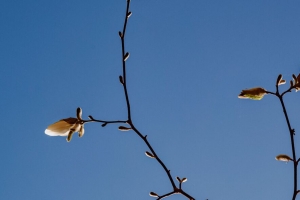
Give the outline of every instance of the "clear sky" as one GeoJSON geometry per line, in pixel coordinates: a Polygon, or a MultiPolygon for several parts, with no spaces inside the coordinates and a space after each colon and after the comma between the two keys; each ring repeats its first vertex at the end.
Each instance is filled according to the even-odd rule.
{"type": "MultiPolygon", "coordinates": [[[[126,49],[131,55],[127,61],[128,87],[134,124],[143,134],[147,134],[149,141],[170,170],[173,177],[187,177],[188,181],[182,187],[197,200],[251,200],[270,199],[274,200],[291,199],[293,174],[291,162],[287,164],[274,160],[277,154],[291,154],[290,138],[279,101],[275,97],[267,96],[260,101],[242,100],[236,98],[242,89],[260,86],[274,92],[277,75],[282,73],[285,80],[290,81],[292,73],[300,73],[300,0],[254,0],[250,1],[232,0],[186,0],[158,1],[132,0],[131,7],[132,15],[129,20],[126,38],[126,49]]],[[[101,0],[51,0],[0,0],[0,83],[1,99],[0,182],[0,199],[82,200],[151,199],[148,194],[151,190],[159,194],[169,193],[172,189],[165,172],[157,162],[145,156],[146,146],[134,132],[121,132],[117,130],[118,125],[109,125],[103,128],[98,124],[86,124],[83,138],[74,135],[71,142],[67,143],[65,137],[51,137],[43,134],[48,125],[63,118],[75,117],[76,108],[81,106],[84,120],[90,115],[103,120],[126,120],[126,106],[123,91],[118,79],[121,72],[121,43],[117,32],[123,28],[126,0],[105,1],[101,0]]],[[[300,156],[299,119],[299,107],[300,93],[288,93],[285,99],[292,126],[296,131],[296,150],[300,156]]],[[[181,200],[186,198],[175,195],[168,199],[181,200]]]]}

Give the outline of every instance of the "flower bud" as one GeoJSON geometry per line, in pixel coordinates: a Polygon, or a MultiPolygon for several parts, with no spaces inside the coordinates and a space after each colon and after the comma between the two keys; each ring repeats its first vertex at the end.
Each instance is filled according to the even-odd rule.
{"type": "Polygon", "coordinates": [[[152,197],[159,197],[155,192],[151,192],[148,194],[152,197]]]}
{"type": "Polygon", "coordinates": [[[277,155],[275,158],[276,160],[281,161],[288,162],[294,160],[292,159],[288,156],[284,154],[279,154],[281,155],[277,155]]]}
{"type": "Polygon", "coordinates": [[[82,110],[79,106],[76,111],[77,115],[77,119],[80,120],[82,120],[82,110]]]}
{"type": "MultiPolygon", "coordinates": [[[[296,90],[296,93],[299,89],[300,91],[300,73],[296,78],[296,80],[294,86],[296,90]]],[[[295,80],[294,76],[293,74],[293,77],[295,80]]]]}
{"type": "Polygon", "coordinates": [[[119,129],[121,131],[127,131],[131,130],[131,128],[122,126],[119,126],[118,130],[119,129]]]}
{"type": "Polygon", "coordinates": [[[277,79],[276,84],[276,85],[280,85],[279,84],[282,79],[282,74],[280,74],[277,79]]]}
{"type": "Polygon", "coordinates": [[[129,57],[131,55],[127,52],[124,56],[123,60],[126,61],[129,57]]]}
{"type": "Polygon", "coordinates": [[[297,84],[297,76],[296,78],[295,74],[292,75],[294,82],[294,84],[297,84]]]}
{"type": "Polygon", "coordinates": [[[147,151],[146,150],[145,155],[151,158],[155,158],[155,156],[151,153],[147,151]]]}
{"type": "Polygon", "coordinates": [[[261,100],[266,93],[266,90],[264,88],[256,87],[258,88],[253,88],[245,90],[242,90],[242,91],[238,97],[239,98],[246,99],[261,100]]]}
{"type": "Polygon", "coordinates": [[[280,74],[277,79],[276,85],[281,85],[286,83],[286,81],[284,80],[282,80],[282,75],[280,74]]]}
{"type": "Polygon", "coordinates": [[[123,38],[123,34],[119,31],[119,34],[120,38],[123,38]]]}
{"type": "Polygon", "coordinates": [[[119,76],[119,80],[122,85],[124,84],[123,77],[121,76],[119,76]]]}
{"type": "Polygon", "coordinates": [[[279,84],[277,85],[282,85],[286,83],[286,81],[284,80],[280,80],[279,84]]]}

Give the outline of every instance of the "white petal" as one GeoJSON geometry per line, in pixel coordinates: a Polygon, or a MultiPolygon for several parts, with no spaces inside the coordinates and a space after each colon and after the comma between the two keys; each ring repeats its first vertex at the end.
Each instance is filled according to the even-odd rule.
{"type": "Polygon", "coordinates": [[[50,136],[67,136],[69,132],[69,130],[64,133],[62,133],[54,132],[48,129],[46,129],[45,131],[45,135],[46,134],[50,136]]]}
{"type": "Polygon", "coordinates": [[[45,134],[49,135],[50,136],[67,136],[70,129],[74,126],[77,121],[77,119],[75,118],[67,118],[69,119],[64,119],[57,122],[48,126],[46,130],[45,129],[45,134]]]}

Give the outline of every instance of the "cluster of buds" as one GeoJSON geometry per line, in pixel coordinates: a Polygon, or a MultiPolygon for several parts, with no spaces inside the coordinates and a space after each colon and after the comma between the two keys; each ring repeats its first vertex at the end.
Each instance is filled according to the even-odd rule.
{"type": "Polygon", "coordinates": [[[187,178],[183,178],[181,179],[178,177],[176,177],[176,178],[179,183],[183,183],[187,181],[187,178]]]}
{"type": "Polygon", "coordinates": [[[300,74],[298,74],[297,78],[293,73],[292,78],[293,76],[293,82],[292,79],[290,83],[292,88],[295,88],[296,92],[299,90],[300,90],[300,74]]]}
{"type": "MultiPolygon", "coordinates": [[[[244,99],[261,100],[264,96],[264,95],[268,93],[264,88],[259,87],[255,87],[255,88],[248,89],[242,90],[242,91],[238,96],[238,98],[244,99]]],[[[300,74],[297,76],[293,74],[293,76],[292,74],[293,80],[290,81],[290,89],[295,89],[296,91],[300,90],[300,74]]],[[[277,79],[276,84],[276,86],[282,85],[286,83],[286,81],[282,79],[282,75],[280,74],[277,79]]]]}

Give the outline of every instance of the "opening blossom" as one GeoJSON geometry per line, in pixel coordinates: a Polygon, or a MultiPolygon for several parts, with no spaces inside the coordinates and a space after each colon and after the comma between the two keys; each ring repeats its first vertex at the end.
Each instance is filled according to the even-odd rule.
{"type": "Polygon", "coordinates": [[[81,108],[77,108],[77,118],[72,118],[72,117],[60,120],[60,121],[54,123],[47,127],[47,128],[44,133],[50,136],[67,136],[67,140],[69,143],[71,139],[73,134],[76,132],[80,133],[79,134],[79,137],[82,137],[84,134],[84,123],[82,119],[82,110],[81,108]]]}
{"type": "Polygon", "coordinates": [[[263,98],[267,91],[263,88],[257,87],[258,88],[254,88],[243,90],[242,91],[238,97],[239,98],[246,99],[261,100],[263,98]]]}
{"type": "Polygon", "coordinates": [[[293,74],[294,83],[294,87],[296,90],[296,92],[300,90],[300,75],[299,73],[297,77],[293,74]]]}

